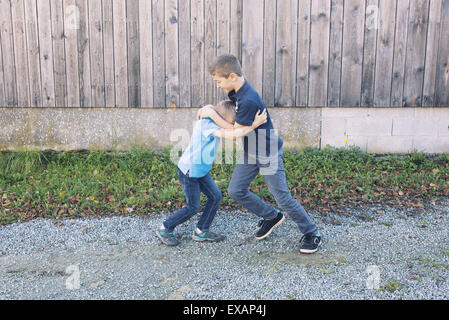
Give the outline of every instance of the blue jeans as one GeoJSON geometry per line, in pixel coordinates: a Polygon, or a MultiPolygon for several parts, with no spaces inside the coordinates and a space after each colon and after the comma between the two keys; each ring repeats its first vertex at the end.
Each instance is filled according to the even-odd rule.
{"type": "Polygon", "coordinates": [[[190,178],[187,172],[186,176],[178,167],[179,178],[186,196],[186,206],[178,210],[171,216],[163,222],[166,229],[173,230],[176,226],[185,222],[198,213],[200,208],[200,196],[202,191],[207,196],[207,200],[202,214],[198,222],[197,227],[204,232],[208,230],[212,222],[219,207],[219,204],[222,199],[222,193],[216,185],[210,173],[203,177],[199,178],[190,178]]]}
{"type": "Polygon", "coordinates": [[[253,193],[249,191],[250,184],[258,174],[260,172],[264,177],[266,183],[270,191],[280,208],[287,213],[298,226],[300,230],[303,234],[311,233],[316,235],[320,235],[316,226],[312,221],[302,206],[292,197],[287,185],[282,156],[282,151],[273,157],[265,159],[261,162],[260,160],[255,160],[247,163],[239,162],[236,166],[231,179],[228,189],[229,196],[249,211],[264,219],[270,220],[276,218],[277,214],[276,209],[266,203],[253,193]]]}

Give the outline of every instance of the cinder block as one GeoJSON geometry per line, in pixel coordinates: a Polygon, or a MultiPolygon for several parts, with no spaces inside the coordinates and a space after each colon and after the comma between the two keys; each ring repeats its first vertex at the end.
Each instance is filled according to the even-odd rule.
{"type": "Polygon", "coordinates": [[[414,118],[415,116],[415,112],[414,108],[401,108],[403,107],[397,108],[390,107],[386,108],[368,108],[367,115],[367,117],[380,118],[385,119],[398,118],[396,117],[405,118],[414,118]]]}
{"type": "Polygon", "coordinates": [[[347,136],[347,142],[345,142],[347,146],[357,146],[361,148],[364,152],[367,152],[367,145],[368,137],[364,136],[347,136]]]}
{"type": "Polygon", "coordinates": [[[409,153],[413,151],[413,137],[392,136],[388,137],[368,137],[367,146],[367,153],[409,153]]]}
{"type": "Polygon", "coordinates": [[[366,116],[362,118],[348,118],[347,121],[346,131],[348,135],[353,136],[391,136],[392,124],[392,119],[372,118],[374,117],[367,118],[366,116]]]}
{"type": "Polygon", "coordinates": [[[393,136],[438,136],[438,126],[434,125],[439,122],[439,119],[427,118],[393,118],[393,136]]]}
{"type": "Polygon", "coordinates": [[[415,118],[429,118],[427,117],[438,119],[449,119],[449,107],[419,107],[415,108],[415,118]]]}
{"type": "Polygon", "coordinates": [[[427,153],[449,153],[449,137],[414,137],[413,142],[413,149],[427,153]]]}
{"type": "Polygon", "coordinates": [[[331,136],[346,136],[346,119],[344,118],[323,118],[322,121],[322,127],[321,132],[323,137],[331,136]]]}
{"type": "Polygon", "coordinates": [[[322,117],[323,119],[328,118],[354,118],[352,117],[358,118],[367,116],[367,108],[323,108],[322,111],[322,117]]]}
{"type": "Polygon", "coordinates": [[[449,137],[449,116],[447,117],[441,118],[437,123],[437,135],[440,137],[449,137]]]}

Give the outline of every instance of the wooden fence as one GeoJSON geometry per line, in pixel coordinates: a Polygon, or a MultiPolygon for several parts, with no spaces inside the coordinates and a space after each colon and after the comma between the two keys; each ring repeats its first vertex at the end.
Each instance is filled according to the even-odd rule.
{"type": "Polygon", "coordinates": [[[194,107],[216,102],[224,97],[207,73],[207,65],[217,55],[230,52],[241,59],[246,77],[261,94],[268,106],[449,106],[449,0],[138,0],[0,0],[0,59],[0,106],[41,107],[194,107]]]}

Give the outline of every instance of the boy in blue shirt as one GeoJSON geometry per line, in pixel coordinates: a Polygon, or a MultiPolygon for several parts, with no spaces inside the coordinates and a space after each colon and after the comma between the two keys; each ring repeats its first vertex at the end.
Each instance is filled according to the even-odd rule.
{"type": "MultiPolygon", "coordinates": [[[[224,129],[217,125],[209,118],[202,119],[195,124],[190,142],[187,148],[181,157],[178,163],[178,172],[179,178],[186,196],[186,206],[178,210],[171,216],[163,222],[156,234],[163,243],[170,246],[175,246],[179,244],[179,239],[174,233],[175,226],[185,222],[198,213],[200,208],[200,192],[204,193],[208,198],[201,216],[192,237],[196,241],[205,241],[216,242],[224,240],[224,236],[215,233],[209,230],[211,224],[215,216],[222,198],[221,192],[215,183],[209,171],[212,167],[215,156],[215,152],[221,138],[230,140],[234,140],[238,137],[243,136],[266,122],[266,111],[256,114],[251,125],[245,128],[233,129],[224,129]]],[[[228,123],[234,123],[236,116],[235,105],[231,100],[222,101],[216,106],[208,106],[219,114],[221,119],[224,119],[228,123]]]]}
{"type": "MultiPolygon", "coordinates": [[[[263,219],[259,223],[255,237],[258,241],[265,238],[285,220],[283,211],[289,214],[292,219],[298,226],[303,235],[300,240],[300,253],[315,253],[321,244],[321,237],[317,228],[301,205],[292,197],[287,185],[282,156],[282,149],[283,141],[275,134],[269,113],[267,111],[267,121],[254,131],[253,137],[244,137],[244,162],[238,162],[234,170],[228,189],[229,196],[251,212],[263,219]],[[269,189],[279,206],[284,211],[277,210],[263,201],[253,193],[249,191],[250,184],[259,172],[263,175],[269,189]]],[[[225,128],[245,128],[251,124],[251,120],[259,110],[265,110],[266,106],[260,96],[244,77],[240,64],[237,58],[229,53],[217,57],[208,70],[218,87],[224,90],[236,105],[237,111],[235,123],[228,123],[213,110],[207,106],[199,110],[197,118],[209,117],[216,123],[225,128]]]]}

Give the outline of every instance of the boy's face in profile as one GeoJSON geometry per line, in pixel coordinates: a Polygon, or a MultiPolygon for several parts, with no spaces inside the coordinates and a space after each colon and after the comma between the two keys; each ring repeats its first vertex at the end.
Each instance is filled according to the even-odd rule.
{"type": "Polygon", "coordinates": [[[235,82],[237,78],[237,76],[233,73],[230,74],[228,78],[224,77],[221,76],[216,73],[212,75],[212,77],[216,84],[218,88],[219,88],[223,90],[227,93],[228,93],[234,89],[235,82]]]}

